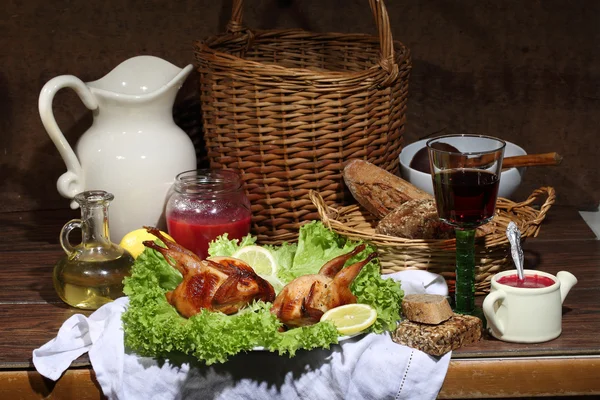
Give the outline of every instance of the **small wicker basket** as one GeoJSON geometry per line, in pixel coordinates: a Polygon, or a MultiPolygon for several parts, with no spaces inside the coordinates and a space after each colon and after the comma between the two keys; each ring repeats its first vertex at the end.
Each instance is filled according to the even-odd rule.
{"type": "Polygon", "coordinates": [[[252,207],[252,231],[261,243],[276,243],[297,238],[299,225],[304,221],[319,218],[316,209],[308,197],[310,189],[318,190],[327,204],[347,204],[351,197],[345,190],[342,174],[345,161],[355,158],[362,159],[394,173],[398,170],[398,156],[402,146],[410,67],[410,52],[401,42],[393,41],[387,12],[382,0],[369,0],[379,35],[328,33],[313,33],[300,30],[250,30],[242,27],[242,0],[234,0],[231,19],[226,33],[195,43],[195,58],[200,77],[200,92],[205,145],[211,168],[233,168],[241,171],[246,192],[252,207]]]}
{"type": "MultiPolygon", "coordinates": [[[[326,205],[319,193],[312,191],[309,196],[317,208],[322,222],[328,227],[336,232],[352,239],[369,241],[377,246],[383,274],[412,269],[420,269],[438,273],[445,277],[451,291],[454,291],[455,269],[455,239],[441,240],[417,240],[394,237],[375,233],[377,219],[361,207],[357,205],[336,208],[326,205]]],[[[551,187],[543,187],[534,191],[526,201],[519,203],[503,198],[498,198],[495,217],[492,221],[493,231],[475,240],[475,269],[476,277],[475,286],[477,294],[483,294],[489,291],[491,278],[497,272],[514,268],[510,252],[510,244],[506,236],[506,229],[510,221],[514,221],[520,229],[522,241],[529,237],[534,237],[538,235],[543,220],[556,199],[555,190],[551,187]],[[546,194],[545,201],[538,210],[529,206],[546,194]]]]}

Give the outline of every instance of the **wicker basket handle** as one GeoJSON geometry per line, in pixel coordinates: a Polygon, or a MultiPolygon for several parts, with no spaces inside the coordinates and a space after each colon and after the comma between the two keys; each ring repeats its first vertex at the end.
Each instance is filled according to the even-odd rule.
{"type": "Polygon", "coordinates": [[[528,206],[533,203],[539,198],[544,195],[548,196],[540,208],[540,209],[536,217],[525,224],[526,229],[530,227],[535,227],[535,231],[533,236],[537,236],[538,231],[540,226],[542,222],[545,218],[548,211],[555,202],[556,200],[556,195],[554,187],[541,187],[541,188],[534,190],[527,200],[516,204],[509,208],[508,211],[509,211],[515,208],[524,207],[528,206]]]}
{"type": "Polygon", "coordinates": [[[317,209],[319,215],[323,224],[331,230],[331,223],[327,209],[328,208],[319,192],[311,189],[309,192],[309,198],[313,204],[317,209]]]}
{"type": "MultiPolygon", "coordinates": [[[[387,80],[382,84],[385,86],[387,82],[391,82],[395,80],[398,74],[399,70],[397,63],[395,62],[393,40],[388,13],[383,0],[369,0],[371,10],[375,18],[375,22],[377,27],[380,44],[380,51],[381,55],[380,64],[383,69],[390,74],[387,80]]],[[[243,16],[243,8],[244,0],[233,0],[232,13],[231,18],[227,25],[227,32],[232,33],[242,32],[246,30],[242,24],[243,16]]]]}

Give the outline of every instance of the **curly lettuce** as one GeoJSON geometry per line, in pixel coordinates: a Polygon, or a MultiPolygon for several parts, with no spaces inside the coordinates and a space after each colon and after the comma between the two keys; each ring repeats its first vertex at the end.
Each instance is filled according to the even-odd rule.
{"type": "MultiPolygon", "coordinates": [[[[124,291],[130,300],[129,307],[123,315],[126,347],[144,356],[167,357],[175,353],[182,353],[194,356],[208,365],[225,362],[230,356],[259,347],[284,355],[294,356],[298,349],[328,348],[338,342],[338,332],[330,322],[322,322],[306,327],[280,332],[282,324],[270,311],[271,304],[257,301],[236,314],[228,316],[222,313],[205,310],[188,319],[182,317],[166,300],[165,293],[175,288],[182,280],[181,274],[167,263],[161,254],[151,249],[146,249],[136,260],[130,277],[126,278],[124,291]]],[[[329,230],[320,222],[315,221],[301,227],[298,243],[285,243],[280,246],[266,246],[273,254],[279,265],[279,277],[286,283],[300,275],[316,273],[324,263],[337,256],[353,250],[360,242],[351,241],[329,230]]],[[[393,329],[399,319],[401,302],[403,295],[399,283],[381,278],[379,263],[375,260],[366,265],[350,287],[360,303],[370,304],[377,310],[378,318],[369,331],[380,332],[393,329]]],[[[230,240],[224,234],[210,244],[209,251],[210,256],[229,256],[241,247],[256,244],[256,238],[249,235],[241,240],[230,240]]],[[[347,262],[348,265],[362,259],[376,249],[368,244],[365,250],[347,262]]]]}

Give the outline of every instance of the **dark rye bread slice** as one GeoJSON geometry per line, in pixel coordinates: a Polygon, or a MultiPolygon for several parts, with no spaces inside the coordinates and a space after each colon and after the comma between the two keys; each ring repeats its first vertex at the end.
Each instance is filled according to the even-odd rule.
{"type": "Polygon", "coordinates": [[[434,356],[441,356],[452,350],[477,342],[481,339],[483,325],[481,320],[474,316],[454,314],[450,319],[443,323],[438,325],[433,325],[423,324],[405,320],[400,323],[392,338],[397,343],[417,349],[434,356]]]}
{"type": "Polygon", "coordinates": [[[451,318],[454,314],[445,296],[433,294],[411,294],[404,296],[402,303],[402,312],[405,318],[413,322],[435,325],[443,322],[451,318]]]}

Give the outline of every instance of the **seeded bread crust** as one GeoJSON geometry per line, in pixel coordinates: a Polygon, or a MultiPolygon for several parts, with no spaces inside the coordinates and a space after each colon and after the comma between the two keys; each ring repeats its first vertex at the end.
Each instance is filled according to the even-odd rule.
{"type": "Polygon", "coordinates": [[[402,321],[393,336],[393,340],[397,343],[417,349],[434,356],[441,356],[452,350],[474,343],[480,340],[482,335],[482,321],[478,318],[473,316],[454,314],[454,316],[444,323],[437,325],[432,325],[422,324],[410,321],[402,321]]]}

